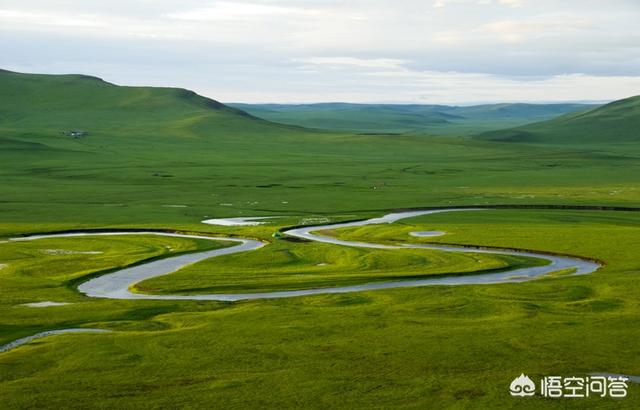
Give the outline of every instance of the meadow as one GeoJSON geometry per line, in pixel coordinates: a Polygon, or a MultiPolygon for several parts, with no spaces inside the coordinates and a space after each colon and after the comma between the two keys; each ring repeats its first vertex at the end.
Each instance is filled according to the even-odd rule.
{"type": "Polygon", "coordinates": [[[344,247],[319,243],[302,243],[279,241],[273,245],[248,254],[237,254],[203,261],[180,270],[173,274],[144,281],[135,287],[148,293],[173,294],[237,293],[332,287],[443,275],[447,276],[483,272],[491,272],[524,267],[543,265],[545,261],[532,258],[478,254],[452,254],[447,252],[419,249],[399,249],[387,250],[344,247]]]}
{"type": "MultiPolygon", "coordinates": [[[[640,217],[637,213],[518,210],[494,210],[435,215],[407,220],[395,226],[375,226],[337,233],[343,236],[380,241],[423,240],[406,236],[408,230],[438,229],[449,234],[433,241],[517,247],[594,257],[607,263],[602,270],[590,276],[541,279],[530,283],[487,286],[431,287],[236,303],[156,301],[119,301],[86,299],[65,285],[72,269],[64,270],[66,256],[48,255],[51,276],[39,270],[26,285],[17,274],[2,274],[19,282],[21,298],[5,302],[3,321],[3,342],[36,330],[78,326],[115,330],[111,334],[58,336],[26,345],[1,357],[4,402],[11,408],[63,406],[72,402],[76,408],[239,407],[328,408],[424,407],[437,402],[439,407],[570,408],[637,408],[640,390],[632,384],[627,400],[593,398],[589,400],[518,399],[507,396],[509,382],[523,371],[535,378],[550,374],[581,375],[603,371],[640,374],[637,346],[629,341],[637,337],[638,290],[630,284],[640,267],[628,254],[640,245],[640,217]],[[15,306],[42,296],[74,304],[43,309],[15,306]],[[610,247],[601,237],[615,237],[620,246],[610,247]]],[[[43,247],[85,251],[100,249],[129,250],[134,259],[152,256],[133,247],[141,238],[111,238],[105,243],[83,243],[70,238],[51,243],[31,241],[32,252],[43,247]]],[[[197,245],[172,238],[170,247],[190,250],[197,245]]],[[[320,251],[311,261],[320,263],[328,257],[320,251]]],[[[16,295],[16,288],[3,288],[3,295],[16,295]]],[[[73,255],[92,263],[90,255],[73,255]]],[[[92,268],[107,269],[107,263],[92,268]]]]}
{"type": "MultiPolygon", "coordinates": [[[[640,246],[640,213],[562,210],[494,210],[431,215],[383,225],[331,232],[341,237],[379,243],[428,242],[508,247],[567,254],[600,260],[605,267],[590,276],[546,278],[525,283],[481,286],[439,286],[232,303],[204,301],[113,300],[88,298],[76,291],[80,281],[126,266],[170,255],[229,245],[225,243],[144,235],[52,239],[0,243],[0,344],[45,330],[80,327],[112,330],[105,334],[67,334],[41,339],[0,355],[0,403],[7,408],[389,408],[637,408],[640,404],[640,388],[632,384],[627,399],[514,399],[507,394],[510,381],[523,372],[535,379],[547,375],[582,376],[596,371],[640,375],[637,343],[640,313],[635,252],[640,246]],[[414,238],[409,231],[444,230],[443,237],[414,238]],[[68,304],[37,309],[23,304],[47,301],[68,304]]],[[[471,253],[459,254],[417,250],[367,250],[284,240],[271,235],[288,226],[368,218],[399,208],[495,204],[541,204],[637,206],[640,145],[634,139],[615,145],[593,137],[583,144],[523,143],[470,137],[411,135],[363,135],[351,132],[314,131],[270,123],[183,90],[117,87],[86,76],[33,76],[1,72],[0,177],[0,239],[34,233],[74,229],[145,228],[261,239],[270,244],[259,250],[207,260],[137,285],[136,291],[166,293],[238,292],[304,288],[502,269],[538,263],[534,260],[471,253]],[[262,226],[228,227],[201,224],[202,219],[234,216],[278,216],[262,226]],[[71,138],[61,132],[71,129],[87,130],[87,137],[71,138]]]]}
{"type": "Polygon", "coordinates": [[[571,146],[550,144],[526,145],[467,137],[431,137],[416,135],[361,135],[353,133],[314,131],[266,122],[183,90],[140,87],[118,87],[87,76],[46,76],[0,73],[2,88],[0,135],[0,176],[3,186],[0,208],[5,223],[44,224],[59,223],[58,230],[66,227],[191,225],[209,217],[279,215],[296,217],[332,214],[377,213],[387,209],[444,205],[559,203],[634,205],[640,196],[637,185],[639,144],[635,140],[613,145],[600,140],[571,146]],[[73,139],[60,133],[70,129],[86,130],[89,136],[73,139]]]}

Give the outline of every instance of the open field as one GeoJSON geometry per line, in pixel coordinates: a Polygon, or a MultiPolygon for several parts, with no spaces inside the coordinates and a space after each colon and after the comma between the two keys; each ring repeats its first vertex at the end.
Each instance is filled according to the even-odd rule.
{"type": "Polygon", "coordinates": [[[415,279],[437,275],[461,275],[483,271],[496,271],[544,264],[532,258],[475,254],[454,254],[439,251],[411,249],[403,250],[389,250],[352,248],[318,243],[295,243],[280,241],[274,245],[245,255],[239,254],[208,260],[192,265],[173,274],[141,282],[136,288],[150,293],[183,294],[225,293],[232,292],[255,292],[344,286],[365,283],[405,279],[415,279]]]}
{"type": "MultiPolygon", "coordinates": [[[[606,265],[592,276],[547,278],[519,284],[415,288],[244,302],[117,300],[88,298],[77,292],[77,285],[88,278],[154,258],[228,245],[209,241],[144,235],[45,239],[0,244],[0,345],[43,331],[78,327],[113,330],[103,334],[69,334],[40,339],[0,355],[0,406],[8,408],[168,408],[388,408],[448,408],[639,408],[640,388],[633,384],[626,399],[551,400],[510,398],[508,384],[523,372],[533,377],[604,372],[640,375],[639,349],[640,315],[637,251],[640,247],[640,212],[544,210],[495,210],[425,216],[392,224],[333,231],[340,237],[377,243],[424,242],[495,246],[567,254],[600,260],[606,265]],[[420,238],[408,235],[415,231],[443,231],[445,236],[420,238]],[[63,302],[61,306],[27,307],[24,303],[63,302]]],[[[636,207],[640,199],[640,141],[631,137],[616,146],[583,127],[584,143],[560,144],[548,139],[519,142],[467,137],[408,135],[359,135],[348,132],[313,131],[270,123],[180,89],[119,87],[83,76],[30,76],[0,71],[0,182],[0,239],[32,233],[75,229],[150,228],[259,239],[271,243],[260,250],[202,261],[173,274],[140,283],[137,291],[168,293],[268,291],[475,272],[537,263],[528,259],[469,253],[455,255],[431,250],[369,250],[278,239],[271,236],[281,228],[374,217],[396,208],[498,204],[614,205],[636,207]],[[231,227],[201,224],[205,218],[272,216],[264,225],[231,227]],[[81,129],[89,134],[75,139],[62,132],[81,129]]]]}
{"type": "MultiPolygon", "coordinates": [[[[443,406],[541,408],[605,407],[632,408],[638,406],[639,388],[632,385],[626,400],[594,399],[583,401],[508,398],[506,390],[511,379],[523,371],[534,377],[550,374],[577,375],[603,371],[640,375],[635,344],[639,295],[632,279],[640,267],[627,255],[640,245],[640,214],[566,211],[501,210],[433,215],[388,226],[373,226],[343,233],[361,239],[391,240],[396,236],[408,241],[407,230],[437,229],[450,234],[430,240],[497,246],[513,246],[594,257],[607,263],[601,271],[590,276],[546,279],[523,284],[425,288],[235,303],[90,300],[79,296],[62,281],[56,285],[43,271],[33,283],[37,289],[47,283],[47,292],[22,288],[22,292],[32,296],[6,303],[3,318],[3,341],[46,328],[87,326],[115,330],[112,334],[61,335],[31,343],[1,357],[3,397],[10,407],[54,406],[72,401],[80,408],[96,405],[121,408],[183,406],[202,406],[333,407],[367,408],[373,406],[424,407],[435,400],[443,406]],[[31,301],[36,297],[76,302],[75,305],[45,308],[15,307],[16,302],[31,301]],[[606,233],[624,246],[611,247],[601,238],[606,233]]],[[[106,244],[86,244],[70,238],[63,244],[41,242],[38,246],[86,252],[104,248],[106,244]]],[[[118,238],[111,238],[110,249],[131,249],[118,238]]],[[[18,275],[3,273],[3,281],[18,275]]],[[[135,238],[146,244],[151,238],[135,238]]],[[[18,245],[36,246],[38,241],[18,245]]]]}
{"type": "Polygon", "coordinates": [[[42,136],[25,136],[5,128],[2,135],[15,135],[11,140],[20,141],[20,148],[1,149],[3,194],[0,206],[5,222],[46,223],[59,222],[59,227],[132,226],[162,227],[168,224],[196,224],[207,217],[276,215],[309,216],[330,213],[359,214],[393,208],[445,205],[466,205],[496,203],[564,203],[634,205],[640,197],[637,181],[640,166],[637,157],[638,145],[631,145],[619,152],[604,146],[581,146],[574,148],[531,146],[524,149],[520,145],[451,138],[426,140],[419,137],[396,137],[310,134],[299,131],[288,131],[276,137],[246,131],[211,138],[201,137],[159,136],[149,144],[142,138],[133,139],[120,132],[78,140],[67,140],[49,133],[42,136]]]}
{"type": "Polygon", "coordinates": [[[287,215],[298,217],[332,213],[361,214],[395,208],[437,205],[467,205],[491,203],[565,203],[635,205],[640,197],[636,179],[640,171],[640,142],[613,145],[589,139],[589,143],[566,146],[501,143],[469,138],[365,135],[318,132],[283,126],[252,118],[184,90],[113,86],[97,79],[73,76],[38,76],[0,72],[3,95],[0,105],[4,120],[0,125],[0,179],[4,183],[0,206],[4,222],[26,223],[26,227],[13,232],[34,231],[33,224],[59,223],[56,229],[104,226],[119,227],[172,227],[177,224],[193,228],[204,217],[287,215]],[[79,128],[89,132],[89,136],[74,139],[60,134],[64,130],[79,128]],[[38,92],[43,86],[49,91],[44,97],[38,92]]]}
{"type": "Polygon", "coordinates": [[[3,318],[1,344],[38,331],[64,327],[71,322],[81,325],[87,324],[82,320],[96,320],[104,315],[108,317],[119,317],[118,307],[112,311],[104,310],[105,304],[100,301],[91,301],[96,303],[83,304],[80,310],[78,303],[86,302],[87,298],[77,292],[76,288],[79,283],[97,273],[101,273],[142,261],[146,261],[172,254],[217,248],[226,244],[216,242],[138,235],[113,237],[83,237],[48,239],[40,239],[36,241],[0,243],[0,249],[2,292],[0,303],[3,318]],[[53,307],[59,314],[51,315],[50,308],[30,308],[21,305],[48,301],[69,304],[65,306],[53,307]]]}

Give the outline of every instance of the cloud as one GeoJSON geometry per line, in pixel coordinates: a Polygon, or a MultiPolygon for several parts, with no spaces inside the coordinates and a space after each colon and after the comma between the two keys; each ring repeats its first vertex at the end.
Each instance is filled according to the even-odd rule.
{"type": "Polygon", "coordinates": [[[495,34],[504,40],[510,42],[519,41],[529,36],[534,36],[538,37],[562,34],[586,30],[593,27],[593,21],[586,19],[560,16],[550,18],[546,17],[520,20],[506,20],[493,22],[482,26],[482,30],[495,34]]]}
{"type": "Polygon", "coordinates": [[[298,59],[297,61],[310,65],[321,66],[331,69],[351,68],[370,69],[400,69],[407,61],[398,59],[382,58],[370,59],[366,59],[354,57],[312,57],[314,58],[298,59]]]}
{"type": "Polygon", "coordinates": [[[264,19],[279,17],[293,17],[303,15],[311,15],[319,13],[316,10],[284,6],[279,6],[268,4],[253,3],[231,2],[224,1],[215,3],[208,7],[185,11],[168,13],[167,17],[178,20],[201,21],[247,20],[264,19]]]}
{"type": "Polygon", "coordinates": [[[106,23],[102,21],[99,17],[89,14],[74,14],[72,15],[64,13],[43,13],[6,9],[0,9],[0,22],[24,25],[49,26],[74,27],[85,27],[96,28],[105,27],[106,23]]]}
{"type": "Polygon", "coordinates": [[[499,0],[499,3],[509,6],[514,7],[519,7],[523,5],[523,1],[525,0],[499,0]]]}
{"type": "Polygon", "coordinates": [[[433,8],[443,8],[453,4],[482,5],[503,5],[511,7],[519,7],[523,5],[523,0],[459,0],[435,0],[433,4],[433,8]]]}
{"type": "MultiPolygon", "coordinates": [[[[435,33],[431,38],[433,42],[448,45],[469,45],[480,42],[486,43],[490,42],[519,43],[530,40],[558,37],[567,38],[573,36],[579,36],[596,28],[593,19],[582,18],[560,15],[549,15],[521,19],[499,20],[465,30],[447,30],[435,33]]],[[[576,38],[574,43],[578,44],[580,40],[576,38]]]]}

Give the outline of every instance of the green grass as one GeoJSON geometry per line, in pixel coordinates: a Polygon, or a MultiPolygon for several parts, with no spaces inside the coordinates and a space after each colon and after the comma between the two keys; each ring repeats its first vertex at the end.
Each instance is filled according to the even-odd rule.
{"type": "Polygon", "coordinates": [[[461,275],[483,271],[493,271],[539,265],[545,262],[538,259],[468,253],[454,254],[430,250],[402,249],[387,250],[344,247],[319,243],[295,243],[280,241],[273,245],[248,254],[234,254],[199,262],[170,275],[154,278],[140,283],[135,289],[148,293],[166,293],[170,294],[258,292],[343,286],[374,282],[423,278],[441,275],[461,275]]]}
{"type": "Polygon", "coordinates": [[[170,254],[199,250],[216,249],[232,243],[203,240],[187,242],[180,238],[149,235],[124,235],[122,236],[97,236],[61,238],[46,238],[23,242],[17,241],[0,244],[0,258],[5,266],[1,273],[5,275],[15,275],[26,281],[41,277],[45,277],[58,283],[75,279],[111,266],[126,266],[138,260],[143,256],[147,258],[164,256],[170,254]],[[43,263],[47,265],[46,271],[41,270],[43,263]],[[117,261],[118,265],[111,265],[117,261]]]}
{"type": "Polygon", "coordinates": [[[82,327],[88,322],[105,318],[122,316],[121,303],[86,298],[77,291],[76,286],[82,281],[93,276],[136,263],[174,254],[220,248],[231,244],[230,242],[186,239],[148,235],[128,235],[124,236],[110,236],[50,238],[27,241],[0,243],[0,281],[2,285],[0,296],[0,315],[3,319],[0,325],[0,344],[44,330],[68,327],[71,322],[82,327]],[[52,308],[29,308],[20,305],[45,301],[62,302],[70,305],[52,308]]]}
{"type": "MultiPolygon", "coordinates": [[[[589,276],[545,279],[528,283],[491,286],[433,287],[238,303],[84,300],[82,310],[66,306],[48,310],[13,308],[12,320],[24,327],[26,315],[51,327],[94,326],[118,330],[111,334],[58,336],[29,344],[0,357],[3,402],[8,408],[59,407],[72,401],[77,408],[256,407],[283,408],[360,408],[383,407],[424,408],[437,402],[439,407],[490,408],[636,408],[640,402],[640,389],[632,384],[628,399],[555,400],[510,398],[507,391],[510,381],[523,371],[535,378],[547,375],[580,375],[600,371],[640,374],[639,351],[632,341],[638,337],[639,288],[629,285],[640,268],[629,254],[640,246],[640,214],[562,211],[487,211],[433,215],[405,222],[402,229],[432,228],[446,231],[459,242],[496,246],[512,246],[592,256],[608,263],[600,272],[589,276]],[[602,240],[603,233],[616,238],[620,246],[612,247],[602,240]]],[[[371,230],[383,229],[393,235],[392,226],[376,226],[371,230]]]]}
{"type": "Polygon", "coordinates": [[[425,138],[417,136],[384,136],[313,132],[259,121],[181,90],[115,86],[90,78],[67,76],[37,76],[0,73],[0,114],[5,119],[0,126],[0,177],[4,183],[0,207],[5,222],[50,224],[54,221],[74,227],[93,226],[195,224],[206,216],[297,215],[375,211],[399,207],[485,203],[604,203],[631,205],[638,202],[637,177],[639,170],[637,144],[619,149],[615,147],[582,145],[571,147],[522,146],[511,143],[496,143],[460,138],[425,138]],[[89,136],[77,139],[62,136],[61,131],[78,128],[88,130],[89,136]],[[167,207],[184,204],[185,208],[167,207]]]}
{"type": "MultiPolygon", "coordinates": [[[[639,213],[505,210],[432,215],[387,226],[372,226],[338,234],[375,242],[424,241],[524,248],[595,258],[607,263],[597,274],[581,277],[561,276],[516,285],[433,287],[234,303],[186,301],[109,300],[85,298],[75,290],[76,283],[93,275],[147,259],[225,244],[187,239],[144,236],[50,239],[0,245],[0,306],[0,344],[44,330],[77,327],[112,329],[114,333],[65,335],[39,340],[0,356],[0,407],[7,408],[314,408],[638,408],[640,389],[632,385],[629,398],[619,402],[604,399],[548,401],[511,399],[507,391],[510,381],[524,371],[535,378],[545,375],[576,375],[604,371],[640,375],[638,347],[640,308],[636,277],[640,271],[635,255],[640,246],[639,213]],[[408,237],[411,230],[443,230],[447,236],[424,239],[408,237]],[[73,304],[39,309],[19,305],[48,300],[73,304]],[[50,252],[54,249],[102,254],[50,252]]],[[[574,145],[522,144],[468,138],[373,135],[312,131],[261,121],[183,90],[120,87],[82,76],[39,76],[0,72],[0,216],[0,236],[71,229],[122,228],[157,228],[266,239],[275,242],[259,251],[201,262],[177,273],[143,283],[158,292],[238,291],[318,286],[434,274],[469,271],[472,255],[452,255],[426,251],[381,252],[275,241],[270,235],[278,229],[318,218],[331,222],[375,216],[394,208],[483,204],[584,204],[638,206],[639,144],[634,139],[622,145],[592,138],[574,145]],[[282,216],[258,227],[221,227],[200,224],[201,219],[228,216],[282,216]],[[75,140],[60,133],[72,129],[85,129],[90,135],[75,140]]],[[[481,267],[490,269],[523,262],[484,255],[481,267]]]]}

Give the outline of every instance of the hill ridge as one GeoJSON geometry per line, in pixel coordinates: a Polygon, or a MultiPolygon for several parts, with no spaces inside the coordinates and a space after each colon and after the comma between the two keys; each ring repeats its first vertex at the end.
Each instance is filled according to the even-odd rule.
{"type": "Polygon", "coordinates": [[[521,103],[503,103],[468,106],[452,106],[433,104],[394,104],[382,103],[372,104],[332,102],[305,104],[256,104],[230,103],[231,106],[247,111],[255,116],[272,121],[318,129],[355,132],[382,132],[405,133],[455,134],[459,132],[468,133],[511,127],[548,119],[570,112],[580,111],[591,107],[591,105],[574,103],[543,104],[521,103]]]}
{"type": "Polygon", "coordinates": [[[477,135],[478,138],[497,141],[514,142],[570,144],[585,143],[640,142],[640,96],[632,96],[581,112],[567,114],[551,120],[501,130],[485,132],[477,135]]]}
{"type": "Polygon", "coordinates": [[[59,132],[71,129],[99,129],[104,125],[112,129],[119,126],[136,128],[145,131],[160,127],[200,129],[202,133],[208,127],[225,128],[245,121],[247,129],[256,128],[293,129],[293,126],[279,124],[253,116],[242,110],[184,88],[176,87],[125,86],[107,82],[101,78],[82,74],[37,74],[21,73],[0,69],[0,117],[5,128],[21,128],[38,124],[44,128],[55,129],[59,132]],[[207,122],[207,127],[199,127],[201,122],[207,122]]]}

